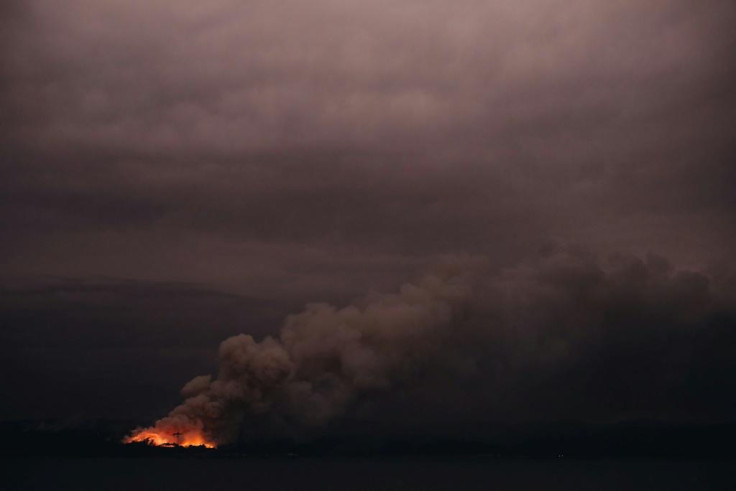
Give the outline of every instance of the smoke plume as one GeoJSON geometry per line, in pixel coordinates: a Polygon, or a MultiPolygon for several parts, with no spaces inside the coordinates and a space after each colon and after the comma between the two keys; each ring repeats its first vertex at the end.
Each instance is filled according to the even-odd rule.
{"type": "Polygon", "coordinates": [[[183,387],[184,402],[150,428],[137,430],[139,434],[180,434],[195,441],[198,435],[220,444],[236,440],[246,422],[255,420],[305,427],[321,427],[365,401],[387,419],[401,417],[384,408],[404,404],[423,408],[418,418],[487,420],[576,418],[587,419],[722,417],[731,413],[735,403],[733,375],[736,370],[729,348],[735,340],[734,275],[723,271],[712,274],[677,271],[662,257],[611,256],[602,260],[584,249],[553,247],[534,259],[508,270],[490,271],[479,259],[467,258],[451,261],[393,294],[370,294],[341,309],[327,304],[309,304],[303,312],[287,318],[278,336],[258,340],[244,333],[225,340],[219,348],[219,368],[216,376],[197,376],[183,387]]]}
{"type": "Polygon", "coordinates": [[[197,376],[183,387],[182,394],[187,400],[158,422],[152,432],[169,435],[179,433],[186,435],[202,432],[217,442],[233,440],[244,417],[273,412],[286,419],[309,425],[321,425],[343,412],[357,394],[386,389],[424,360],[430,359],[438,348],[440,339],[447,336],[458,321],[464,304],[470,296],[469,278],[463,260],[445,265],[417,282],[404,285],[398,293],[390,295],[373,294],[341,310],[327,304],[309,304],[303,313],[288,317],[278,337],[267,337],[257,342],[251,335],[241,334],[223,341],[219,350],[219,369],[216,379],[209,376],[197,376]]]}

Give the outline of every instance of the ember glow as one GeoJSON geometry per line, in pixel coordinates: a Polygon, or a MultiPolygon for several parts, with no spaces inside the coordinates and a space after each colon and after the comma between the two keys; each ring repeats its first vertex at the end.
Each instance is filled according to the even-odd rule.
{"type": "Polygon", "coordinates": [[[202,432],[198,430],[180,431],[174,428],[169,431],[153,428],[143,428],[135,431],[129,436],[124,439],[122,443],[144,442],[154,446],[177,446],[188,447],[203,446],[207,448],[216,448],[216,444],[204,436],[202,432]]]}

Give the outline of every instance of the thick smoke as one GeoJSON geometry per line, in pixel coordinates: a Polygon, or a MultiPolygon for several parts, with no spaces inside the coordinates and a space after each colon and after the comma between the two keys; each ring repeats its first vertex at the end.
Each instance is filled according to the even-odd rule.
{"type": "Polygon", "coordinates": [[[423,408],[415,419],[456,420],[519,420],[657,418],[726,418],[733,412],[735,365],[730,348],[736,340],[733,275],[723,272],[712,274],[676,271],[665,259],[652,255],[646,257],[614,256],[601,260],[589,252],[567,248],[552,248],[533,260],[509,270],[490,271],[478,260],[455,260],[390,295],[371,294],[341,309],[325,304],[309,304],[304,312],[288,317],[279,335],[258,341],[245,333],[225,340],[220,346],[218,376],[197,376],[181,390],[186,400],[152,429],[165,434],[199,432],[220,443],[234,441],[250,420],[317,428],[352,409],[373,410],[389,420],[402,417],[398,407],[423,408]]]}
{"type": "Polygon", "coordinates": [[[241,334],[223,341],[219,350],[219,372],[214,380],[209,376],[196,377],[184,386],[182,393],[186,401],[156,423],[155,430],[167,434],[204,431],[207,436],[219,442],[233,440],[244,418],[270,413],[291,422],[307,425],[322,425],[345,410],[358,394],[386,389],[435,356],[441,345],[441,339],[446,338],[458,323],[471,291],[467,265],[478,261],[465,260],[448,263],[417,282],[404,285],[396,295],[373,294],[341,310],[327,304],[309,304],[304,312],[287,318],[278,338],[269,337],[257,342],[251,335],[241,334]]]}

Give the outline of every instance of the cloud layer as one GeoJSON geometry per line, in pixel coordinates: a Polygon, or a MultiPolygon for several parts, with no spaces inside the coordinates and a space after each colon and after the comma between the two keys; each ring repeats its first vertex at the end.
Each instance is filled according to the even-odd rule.
{"type": "MultiPolygon", "coordinates": [[[[525,2],[427,1],[164,1],[12,0],[0,5],[0,226],[0,267],[5,383],[13,391],[28,384],[46,387],[5,408],[9,416],[43,412],[55,400],[68,400],[67,414],[116,413],[119,403],[144,390],[156,408],[129,410],[147,416],[174,402],[171,388],[194,373],[210,370],[210,352],[219,340],[241,332],[278,338],[278,318],[310,301],[342,305],[370,290],[389,291],[446,255],[486,256],[488,272],[471,296],[476,322],[502,327],[469,329],[473,333],[505,333],[476,343],[498,356],[461,351],[484,374],[529,374],[527,382],[511,387],[489,375],[508,414],[521,414],[528,381],[552,408],[557,390],[564,401],[595,390],[581,374],[573,385],[564,370],[610,377],[614,362],[659,378],[657,361],[643,365],[644,349],[654,361],[672,343],[693,359],[705,360],[726,334],[713,305],[695,314],[717,319],[688,345],[684,334],[663,335],[651,326],[686,322],[678,299],[669,320],[654,312],[681,288],[688,299],[724,291],[710,272],[707,293],[697,293],[702,276],[655,275],[653,263],[643,262],[644,279],[607,276],[627,268],[574,259],[579,276],[556,287],[541,262],[524,273],[513,265],[527,262],[552,239],[581,244],[604,257],[615,250],[643,258],[650,250],[667,257],[685,271],[728,271],[736,245],[732,122],[735,116],[734,7],[731,1],[535,0],[525,2]],[[570,331],[544,349],[547,337],[574,323],[607,326],[583,338],[570,331]],[[181,345],[188,363],[157,355],[170,343],[181,345]],[[166,374],[130,388],[131,372],[166,374]],[[110,391],[95,401],[91,391],[100,378],[109,381],[110,391]],[[646,327],[615,335],[631,314],[646,327]],[[57,397],[62,386],[74,391],[76,398],[57,397]],[[572,282],[589,281],[576,298],[572,282]],[[491,288],[505,277],[509,289],[491,288]],[[548,373],[549,381],[534,379],[534,373],[548,373]],[[46,380],[48,364],[59,368],[46,380]]],[[[719,402],[707,367],[688,375],[690,393],[703,391],[703,404],[714,411],[719,402]]],[[[606,412],[586,401],[605,401],[605,383],[596,397],[581,396],[581,414],[606,412]]],[[[387,391],[371,404],[401,405],[397,391],[387,391]]],[[[456,391],[446,404],[455,410],[463,405],[464,392],[456,391]]],[[[432,396],[418,384],[411,398],[432,396]]],[[[468,401],[472,415],[489,405],[468,401]]]]}
{"type": "Polygon", "coordinates": [[[488,253],[509,263],[552,235],[614,250],[657,250],[693,267],[730,255],[734,240],[733,147],[729,129],[733,116],[732,8],[729,2],[600,2],[402,2],[233,2],[90,2],[75,0],[64,4],[35,0],[5,6],[3,108],[2,219],[13,232],[2,242],[7,274],[112,275],[222,283],[242,282],[257,267],[273,278],[293,260],[316,268],[305,247],[358,264],[379,255],[396,265],[435,253],[488,253]]]}

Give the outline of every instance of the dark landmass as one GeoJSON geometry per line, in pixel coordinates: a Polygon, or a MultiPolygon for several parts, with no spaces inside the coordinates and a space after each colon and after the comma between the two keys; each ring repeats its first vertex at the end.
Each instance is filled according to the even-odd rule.
{"type": "Polygon", "coordinates": [[[358,457],[426,456],[459,457],[479,456],[493,458],[621,458],[712,459],[736,459],[736,423],[681,426],[636,422],[600,427],[568,426],[532,433],[511,432],[502,437],[481,439],[461,438],[332,435],[305,440],[283,439],[262,439],[211,449],[200,447],[155,447],[144,443],[122,444],[121,439],[132,426],[119,422],[97,422],[68,427],[48,422],[17,421],[0,423],[0,455],[8,457],[110,457],[135,458],[158,457],[242,458],[358,457]]]}

